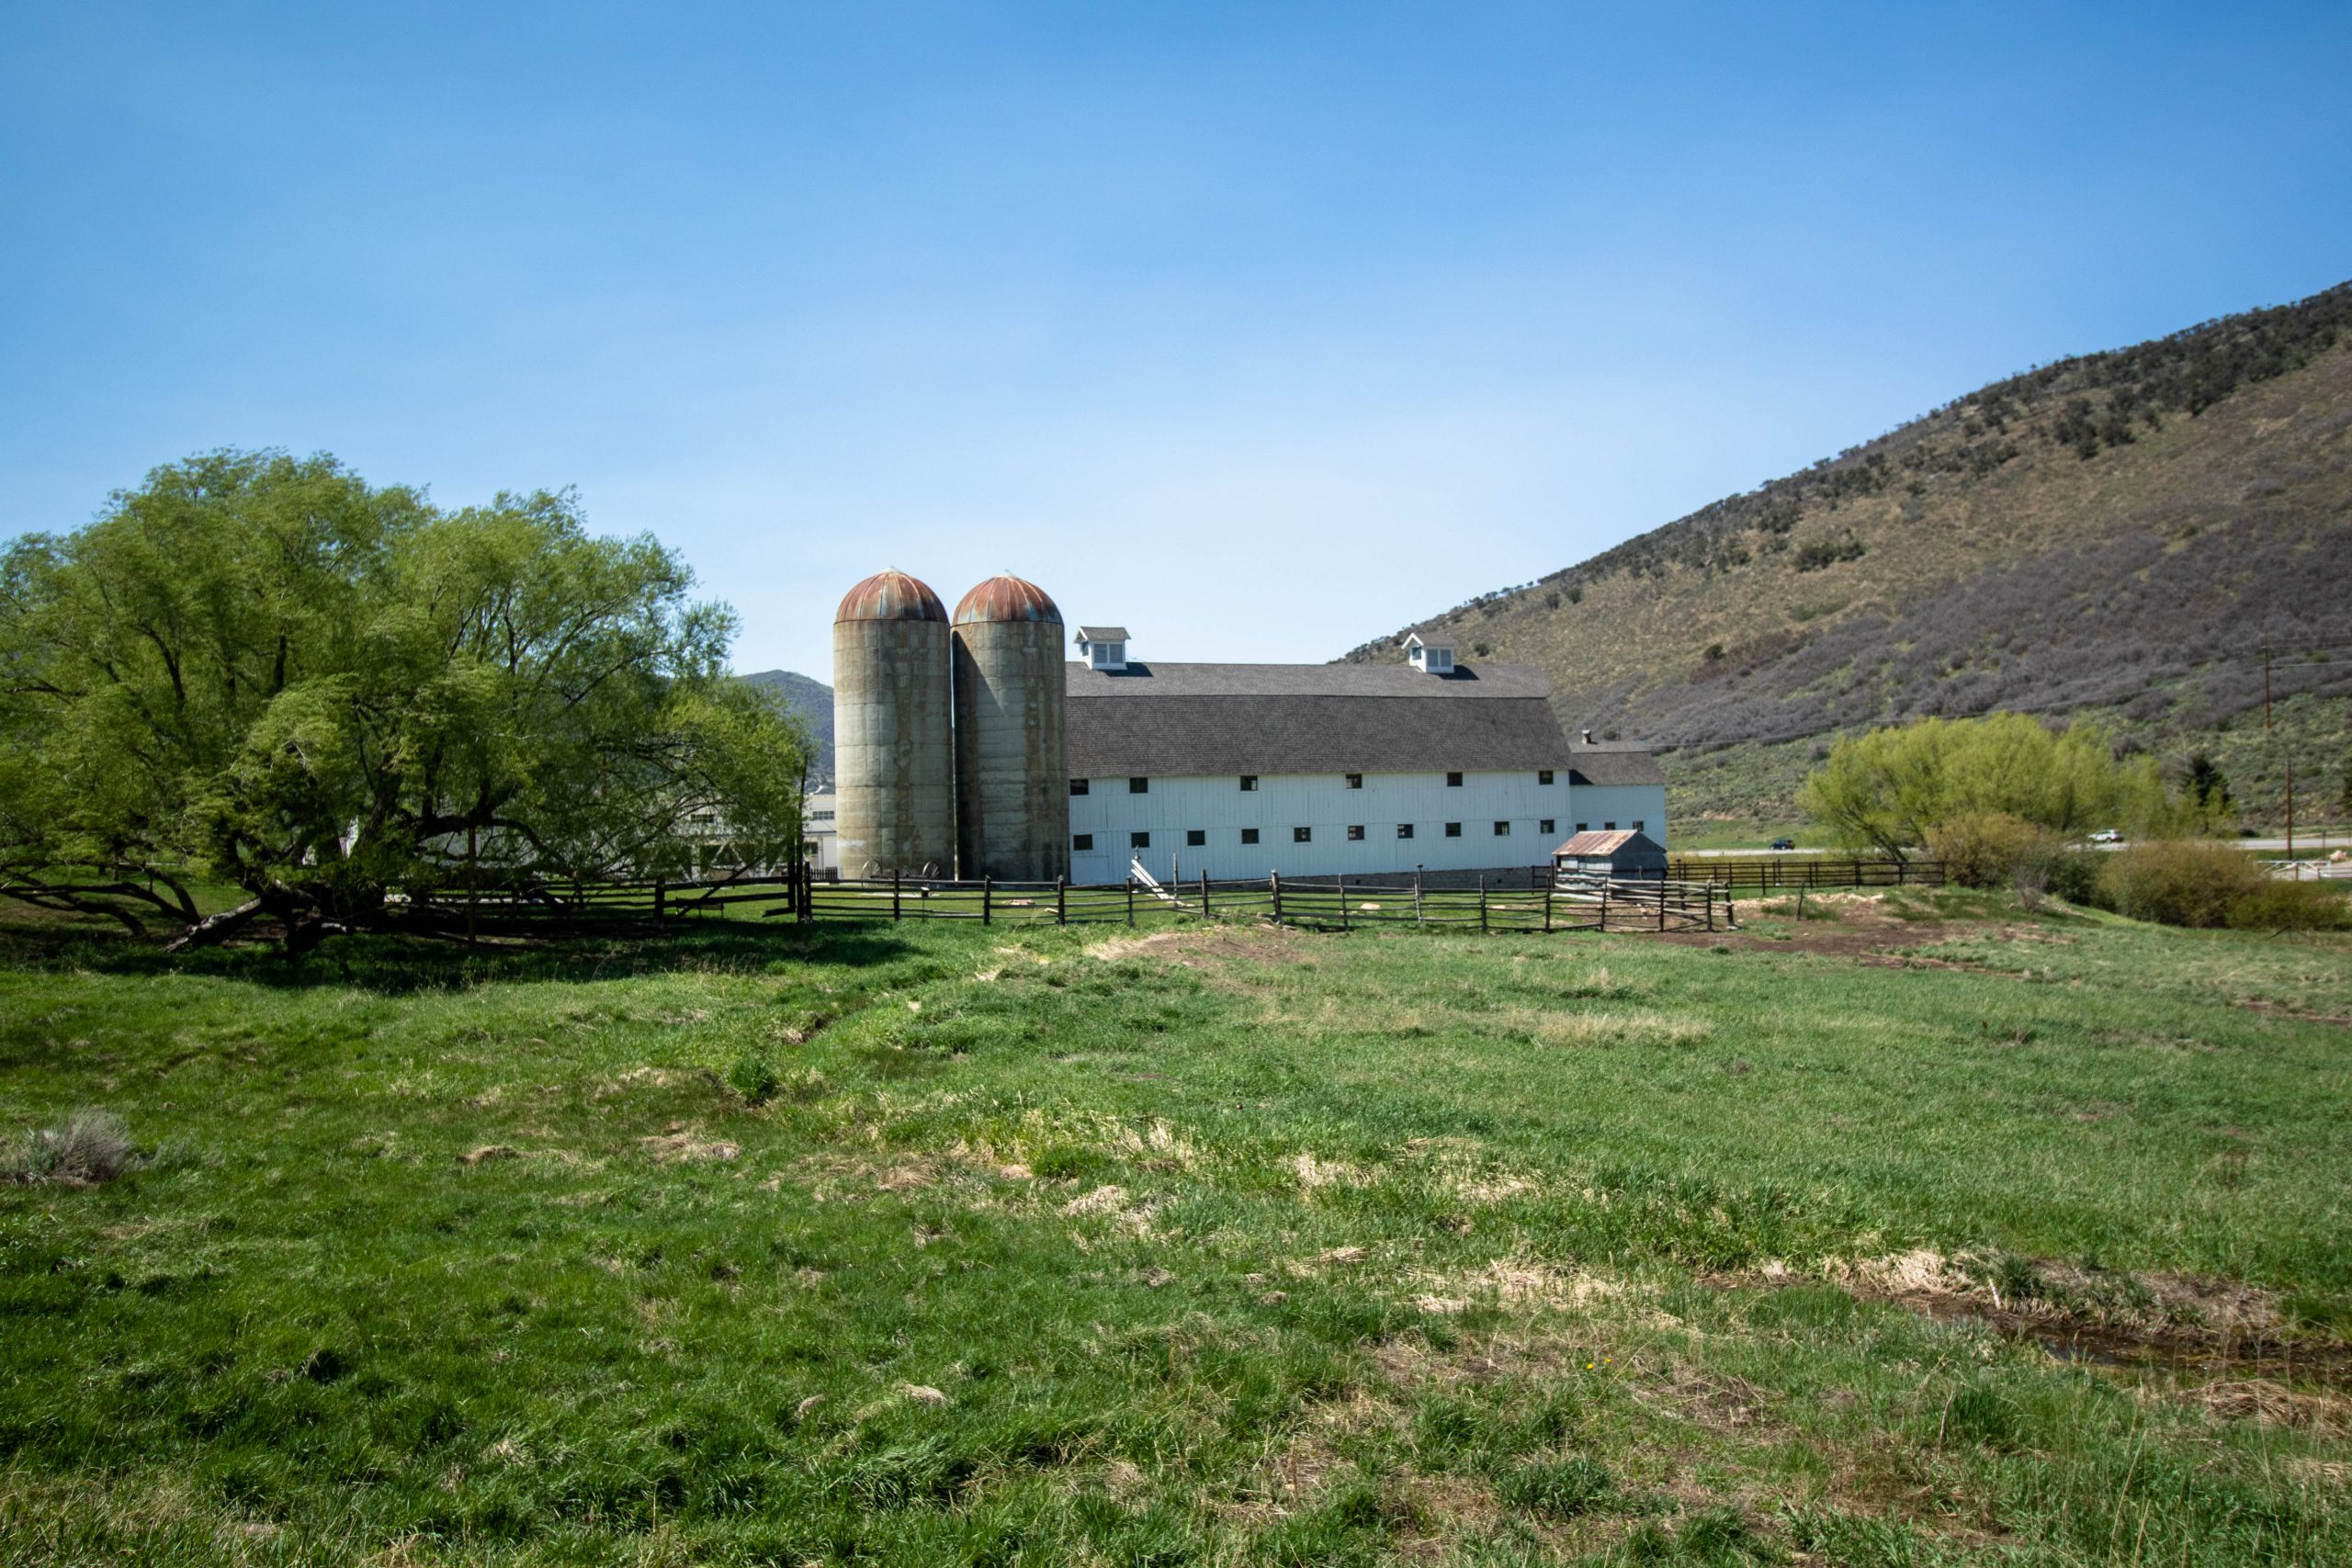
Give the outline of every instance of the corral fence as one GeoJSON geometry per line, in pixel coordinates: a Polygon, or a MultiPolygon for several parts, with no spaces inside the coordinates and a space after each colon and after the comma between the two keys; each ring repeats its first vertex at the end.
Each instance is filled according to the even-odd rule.
{"type": "Polygon", "coordinates": [[[1718,888],[1671,881],[1530,879],[1526,887],[1479,879],[1475,888],[1432,888],[1392,879],[1354,883],[1344,877],[1283,877],[1277,874],[1263,879],[1219,880],[1204,877],[1167,885],[1161,892],[1180,910],[1213,919],[1248,919],[1329,930],[1402,925],[1494,931],[1673,931],[1729,929],[1733,913],[1729,897],[1718,888]]]}
{"type": "Polygon", "coordinates": [[[1183,918],[1257,920],[1327,931],[1401,924],[1488,932],[1728,930],[1735,916],[1729,889],[1680,880],[1555,879],[1535,867],[1526,878],[1478,878],[1474,887],[1425,887],[1418,877],[1283,877],[1159,881],[1141,872],[1116,885],[921,878],[841,878],[791,867],[782,872],[702,879],[657,878],[570,885],[445,887],[408,894],[401,900],[420,924],[484,935],[593,931],[744,914],[793,920],[976,920],[985,924],[1138,924],[1183,918]]]}
{"type": "Polygon", "coordinates": [[[1808,855],[1781,858],[1673,857],[1668,862],[1668,879],[1710,885],[1728,890],[1770,893],[1780,890],[1918,886],[1941,887],[1947,883],[1944,863],[1928,860],[1830,858],[1808,855]]]}

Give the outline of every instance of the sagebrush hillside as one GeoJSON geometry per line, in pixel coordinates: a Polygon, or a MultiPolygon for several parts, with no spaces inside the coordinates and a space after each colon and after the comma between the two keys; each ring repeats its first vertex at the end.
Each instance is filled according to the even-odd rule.
{"type": "MultiPolygon", "coordinates": [[[[2352,693],[2352,283],[2290,306],[2237,315],[2132,348],[2064,360],[1982,389],[1893,432],[1752,491],[1728,498],[1536,582],[1483,596],[1407,629],[1451,631],[1469,656],[1536,663],[1552,672],[1564,721],[1657,740],[1690,811],[1778,811],[1826,739],[1870,724],[2001,710],[2107,718],[2132,743],[2171,753],[2214,751],[2251,815],[2276,817],[2289,758],[2297,771],[2298,816],[2340,807],[2352,693]],[[2260,738],[2265,634],[2273,651],[2276,738],[2260,738]]],[[[1394,658],[1392,637],[1351,652],[1350,660],[1394,658]]]]}
{"type": "Polygon", "coordinates": [[[833,693],[831,687],[810,677],[781,669],[743,675],[741,680],[765,693],[805,722],[816,745],[810,760],[809,787],[830,786],[834,772],[833,693]]]}

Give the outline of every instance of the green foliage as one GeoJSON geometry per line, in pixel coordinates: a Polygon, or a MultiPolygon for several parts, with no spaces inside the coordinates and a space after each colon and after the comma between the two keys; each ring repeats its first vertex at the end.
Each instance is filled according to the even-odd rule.
{"type": "Polygon", "coordinates": [[[1798,805],[1846,845],[1899,854],[1927,841],[1937,828],[1962,817],[2006,816],[2071,838],[2113,824],[2142,833],[2184,827],[2192,815],[2167,797],[2154,764],[2146,758],[2117,762],[2103,729],[2085,723],[2055,732],[2026,715],[2003,714],[1974,719],[1931,719],[1840,739],[1799,792],[1798,805]]]}
{"type": "Polygon", "coordinates": [[[2052,829],[2003,812],[1961,814],[1928,829],[1925,837],[1929,855],[1942,863],[1948,879],[1964,887],[1989,888],[2007,886],[2021,875],[2039,877],[2043,886],[2065,846],[2052,829]]]}
{"type": "Polygon", "coordinates": [[[2134,845],[2107,857],[2097,884],[2099,903],[2132,919],[2183,927],[2215,928],[2229,924],[2233,909],[2264,890],[2267,879],[2244,852],[2223,846],[2184,841],[2160,841],[2134,845]]]}
{"type": "Polygon", "coordinates": [[[540,491],[446,513],[412,489],[370,486],[330,458],[222,451],[161,468],[74,535],[26,536],[0,562],[0,659],[12,677],[0,692],[0,866],[19,879],[158,879],[174,897],[153,901],[193,919],[183,875],[188,866],[240,886],[288,924],[378,919],[388,892],[481,874],[501,880],[658,866],[687,817],[718,812],[743,839],[786,840],[797,834],[799,733],[767,703],[723,676],[731,615],[689,599],[690,571],[650,537],[613,540],[590,535],[573,497],[540,491]]]}
{"type": "Polygon", "coordinates": [[[2323,931],[2352,929],[2352,897],[2338,884],[2266,878],[2261,886],[2239,899],[2228,911],[2227,923],[2235,929],[2267,931],[2323,931]]]}

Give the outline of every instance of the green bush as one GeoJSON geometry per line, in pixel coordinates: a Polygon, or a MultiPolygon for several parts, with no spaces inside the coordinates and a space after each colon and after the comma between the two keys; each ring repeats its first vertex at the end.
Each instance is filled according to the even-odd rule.
{"type": "Polygon", "coordinates": [[[2046,890],[2052,896],[2075,904],[2090,904],[2096,901],[2098,876],[2109,856],[2101,852],[2077,849],[2063,851],[2052,860],[2046,890]]]}
{"type": "Polygon", "coordinates": [[[2229,910],[2228,923],[2236,929],[2270,931],[2334,931],[2352,929],[2352,898],[2329,883],[2272,880],[2244,897],[2229,910]]]}
{"type": "Polygon", "coordinates": [[[2109,856],[2098,874],[2096,901],[2130,918],[2182,927],[2216,928],[2229,924],[2232,910],[2267,886],[2266,879],[2244,852],[2219,845],[2162,840],[2132,846],[2109,856]]]}
{"type": "Polygon", "coordinates": [[[2007,886],[2022,874],[2035,877],[2039,886],[2047,882],[2049,869],[2064,852],[2061,840],[2051,829],[2004,812],[1960,814],[1928,829],[1927,844],[1931,856],[1943,863],[1948,880],[1973,889],[2007,886]]]}

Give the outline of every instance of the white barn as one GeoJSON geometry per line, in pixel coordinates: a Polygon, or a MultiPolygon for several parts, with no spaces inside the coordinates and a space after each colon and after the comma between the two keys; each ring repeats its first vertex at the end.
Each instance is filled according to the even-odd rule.
{"type": "Polygon", "coordinates": [[[1079,660],[1067,665],[1072,882],[1120,882],[1136,860],[1156,876],[1375,875],[1423,870],[1436,875],[1529,873],[1573,831],[1632,829],[1667,842],[1664,778],[1645,746],[1569,740],[1550,707],[1548,677],[1533,667],[1458,663],[1451,645],[1412,637],[1396,665],[1157,664],[1130,660],[1125,627],[1079,627],[1079,660]]]}

